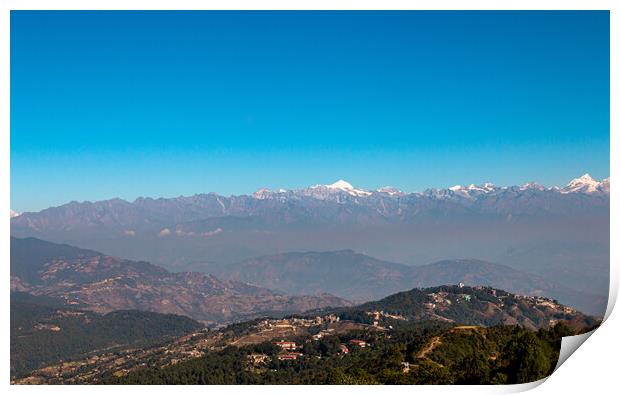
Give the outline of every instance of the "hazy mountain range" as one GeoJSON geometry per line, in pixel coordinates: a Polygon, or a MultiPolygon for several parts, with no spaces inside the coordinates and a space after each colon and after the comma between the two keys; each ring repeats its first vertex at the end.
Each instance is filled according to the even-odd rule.
{"type": "Polygon", "coordinates": [[[35,237],[55,242],[65,243],[139,261],[149,261],[173,271],[200,271],[257,257],[297,251],[329,251],[350,249],[382,260],[415,266],[448,259],[476,259],[500,263],[522,272],[530,273],[583,294],[606,297],[609,279],[609,179],[598,181],[587,175],[572,180],[566,187],[546,187],[533,183],[518,186],[500,187],[489,183],[407,193],[388,186],[372,191],[356,188],[342,180],[330,185],[318,185],[299,190],[260,190],[252,195],[224,196],[213,193],[173,198],[139,198],[132,202],[117,199],[95,202],[74,202],[36,212],[27,212],[11,217],[11,235],[19,237],[35,237]]]}
{"type": "Polygon", "coordinates": [[[131,309],[183,315],[209,323],[220,323],[269,314],[294,313],[321,307],[349,305],[347,301],[328,295],[305,296],[301,295],[289,296],[263,288],[236,281],[221,280],[211,275],[203,273],[171,273],[162,268],[146,262],[137,262],[104,255],[97,252],[48,242],[32,238],[21,239],[11,238],[11,290],[64,300],[67,305],[86,309],[101,313],[131,309]]]}
{"type": "Polygon", "coordinates": [[[97,252],[30,238],[23,239],[11,238],[11,290],[64,300],[68,305],[105,313],[116,310],[134,309],[184,315],[206,322],[221,323],[268,314],[294,313],[329,306],[334,307],[374,300],[405,290],[446,284],[491,285],[519,294],[557,298],[562,302],[592,314],[602,314],[606,303],[605,297],[584,293],[554,282],[498,264],[475,260],[459,260],[443,261],[421,266],[410,266],[383,261],[350,250],[327,252],[290,253],[255,258],[234,264],[209,266],[208,273],[171,273],[155,265],[107,256],[97,252]]]}
{"type": "Polygon", "coordinates": [[[400,327],[473,325],[478,326],[517,325],[534,330],[563,322],[578,330],[593,325],[597,320],[565,305],[580,305],[594,314],[601,314],[605,300],[503,265],[476,260],[446,260],[427,265],[411,266],[383,261],[349,250],[325,252],[297,252],[255,258],[232,264],[212,265],[206,268],[217,275],[191,272],[172,273],[156,265],[109,256],[98,252],[31,238],[11,238],[11,375],[27,376],[15,383],[88,383],[128,373],[145,366],[164,367],[191,360],[232,345],[237,347],[260,344],[273,339],[306,336],[318,332],[351,337],[350,332],[378,333],[400,327]],[[200,320],[202,324],[221,324],[243,321],[219,330],[203,330],[202,325],[186,317],[200,320]],[[354,306],[343,297],[368,302],[354,306]],[[500,290],[499,286],[514,290],[517,295],[500,290]],[[426,288],[433,284],[457,284],[466,283],[426,288]],[[540,296],[559,298],[560,303],[540,296]],[[277,319],[293,313],[295,318],[277,319]]]}
{"type": "Polygon", "coordinates": [[[544,296],[558,299],[563,303],[593,314],[602,314],[606,305],[606,297],[584,293],[550,280],[514,269],[505,265],[470,259],[464,260],[445,260],[421,266],[411,266],[383,261],[349,250],[344,251],[289,253],[254,258],[234,264],[210,266],[207,270],[220,278],[235,281],[239,281],[284,292],[291,295],[302,294],[329,293],[356,302],[361,302],[380,299],[388,295],[413,288],[422,288],[446,284],[458,284],[492,286],[518,294],[544,296]]]}

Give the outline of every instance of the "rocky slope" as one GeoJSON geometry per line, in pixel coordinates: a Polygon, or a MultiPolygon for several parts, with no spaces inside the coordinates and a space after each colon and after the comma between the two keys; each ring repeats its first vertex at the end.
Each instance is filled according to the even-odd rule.
{"type": "Polygon", "coordinates": [[[344,300],[330,295],[312,296],[287,296],[259,287],[235,281],[221,280],[211,275],[199,273],[171,273],[160,267],[144,262],[137,262],[104,255],[93,251],[83,250],[64,245],[59,245],[32,238],[24,239],[11,238],[11,289],[38,295],[60,298],[70,305],[78,306],[102,313],[118,310],[132,309],[183,315],[209,323],[219,323],[271,313],[297,312],[324,306],[333,306],[347,304],[344,300]]]}

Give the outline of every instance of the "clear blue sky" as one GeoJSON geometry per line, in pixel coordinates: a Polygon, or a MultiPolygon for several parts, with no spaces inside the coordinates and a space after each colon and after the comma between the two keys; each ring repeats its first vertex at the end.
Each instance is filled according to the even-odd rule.
{"type": "Polygon", "coordinates": [[[392,185],[407,191],[486,181],[514,185],[533,180],[546,184],[563,184],[587,171],[597,178],[609,176],[609,15],[605,12],[83,12],[11,12],[11,207],[18,211],[36,210],[74,200],[174,196],[213,191],[224,194],[249,194],[260,187],[297,188],[344,179],[364,189],[392,185]]]}

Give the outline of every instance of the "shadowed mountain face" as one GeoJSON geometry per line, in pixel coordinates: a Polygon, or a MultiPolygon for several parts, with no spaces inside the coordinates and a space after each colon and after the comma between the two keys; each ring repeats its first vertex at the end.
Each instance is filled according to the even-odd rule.
{"type": "Polygon", "coordinates": [[[609,179],[598,182],[585,174],[562,188],[547,188],[531,183],[522,186],[500,187],[491,184],[458,186],[447,189],[432,189],[419,193],[405,193],[389,187],[367,192],[343,181],[292,191],[261,190],[250,196],[221,196],[213,193],[166,199],[139,198],[132,202],[116,199],[97,202],[74,202],[33,213],[23,213],[11,218],[11,234],[18,237],[34,237],[96,250],[112,255],[153,262],[173,271],[204,271],[210,264],[230,264],[254,257],[292,251],[328,251],[349,249],[389,261],[418,265],[450,258],[471,257],[487,261],[504,263],[515,269],[534,274],[583,293],[606,297],[609,281],[609,179]]]}
{"type": "Polygon", "coordinates": [[[135,347],[139,348],[151,345],[199,330],[203,326],[187,317],[131,310],[114,312],[104,315],[63,306],[62,300],[52,304],[53,298],[41,298],[15,292],[11,297],[11,374],[21,374],[44,365],[68,359],[81,357],[104,350],[112,351],[119,348],[135,347]]]}
{"type": "Polygon", "coordinates": [[[460,282],[470,285],[492,286],[520,294],[544,296],[558,299],[562,302],[593,314],[601,314],[606,306],[606,298],[583,293],[534,275],[516,270],[504,265],[477,260],[447,260],[415,267],[383,261],[348,250],[329,252],[288,253],[250,259],[237,264],[213,266],[208,269],[220,277],[230,280],[246,282],[292,294],[330,293],[350,300],[361,301],[375,300],[406,289],[434,286],[445,284],[456,284],[460,282]]]}
{"type": "Polygon", "coordinates": [[[11,290],[64,299],[68,304],[103,313],[115,310],[133,309],[184,315],[210,323],[219,323],[271,313],[298,312],[325,306],[346,305],[346,301],[329,295],[315,296],[287,296],[259,287],[235,281],[221,280],[211,275],[199,273],[171,273],[160,267],[144,262],[137,262],[111,257],[92,251],[79,249],[64,245],[59,245],[32,238],[24,239],[11,238],[11,290]]]}

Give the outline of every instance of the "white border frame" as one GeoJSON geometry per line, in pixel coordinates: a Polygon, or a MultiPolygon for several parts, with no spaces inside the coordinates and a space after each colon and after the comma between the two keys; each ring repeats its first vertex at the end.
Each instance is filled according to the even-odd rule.
{"type": "MultiPolygon", "coordinates": [[[[2,94],[0,98],[0,177],[2,184],[0,203],[6,215],[0,218],[1,223],[0,246],[5,284],[10,276],[9,259],[10,157],[10,10],[280,10],[343,10],[350,9],[373,10],[610,10],[610,16],[610,174],[615,180],[620,165],[618,111],[620,103],[618,99],[618,72],[620,65],[618,61],[619,17],[620,6],[617,1],[609,0],[578,1],[574,0],[524,0],[520,1],[482,0],[437,0],[432,2],[417,0],[384,0],[380,2],[369,1],[333,0],[295,1],[267,0],[259,2],[248,0],[214,1],[178,0],[173,1],[149,0],[91,0],[87,1],[69,0],[6,0],[1,3],[0,25],[2,34],[0,50],[3,55],[0,65],[2,94]]],[[[617,312],[608,320],[616,302],[618,287],[618,248],[612,240],[619,240],[618,195],[611,194],[611,232],[610,293],[605,322],[583,349],[548,379],[549,383],[536,389],[545,392],[585,393],[608,388],[616,382],[617,366],[614,358],[620,350],[617,334],[620,334],[620,323],[617,312]]],[[[36,391],[64,394],[88,391],[109,393],[118,391],[132,394],[146,390],[158,393],[167,392],[167,387],[103,386],[84,387],[80,386],[9,386],[9,321],[7,319],[2,327],[2,334],[5,340],[2,347],[3,369],[6,373],[4,385],[8,385],[8,390],[17,393],[36,391]]],[[[509,386],[414,386],[357,386],[354,390],[360,394],[406,392],[415,391],[419,393],[444,393],[457,391],[466,394],[519,392],[536,387],[546,380],[534,383],[509,386]]],[[[294,391],[301,394],[307,394],[317,390],[332,393],[347,391],[349,387],[303,386],[212,386],[205,388],[198,386],[185,386],[182,390],[194,393],[213,391],[220,393],[234,393],[240,390],[259,393],[282,394],[294,391]]],[[[8,291],[2,298],[4,318],[8,315],[10,300],[8,291]]]]}

